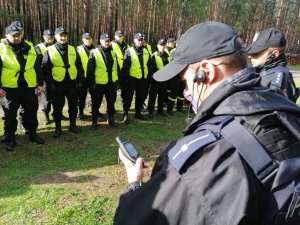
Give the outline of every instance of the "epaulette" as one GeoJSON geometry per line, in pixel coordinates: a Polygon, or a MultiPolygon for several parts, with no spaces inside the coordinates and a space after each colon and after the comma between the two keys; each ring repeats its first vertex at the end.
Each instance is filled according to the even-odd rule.
{"type": "Polygon", "coordinates": [[[207,145],[216,141],[217,139],[216,137],[211,131],[207,130],[202,130],[202,131],[186,136],[182,139],[178,140],[174,147],[169,150],[168,155],[169,160],[171,163],[176,169],[179,172],[189,158],[196,152],[203,149],[203,147],[207,146],[207,145]]]}

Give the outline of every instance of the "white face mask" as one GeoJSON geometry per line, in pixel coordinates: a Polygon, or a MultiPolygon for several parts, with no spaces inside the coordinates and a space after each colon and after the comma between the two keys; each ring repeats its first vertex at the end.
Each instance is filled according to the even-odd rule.
{"type": "Polygon", "coordinates": [[[184,90],[184,94],[183,92],[185,98],[189,101],[193,110],[196,115],[200,107],[200,105],[198,101],[198,99],[197,99],[190,94],[187,94],[186,90],[184,90]]]}

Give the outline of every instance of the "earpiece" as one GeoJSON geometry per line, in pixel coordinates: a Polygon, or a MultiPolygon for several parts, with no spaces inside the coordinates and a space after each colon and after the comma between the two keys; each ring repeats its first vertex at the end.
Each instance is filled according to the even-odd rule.
{"type": "Polygon", "coordinates": [[[275,56],[274,54],[270,54],[268,57],[268,60],[272,60],[276,57],[275,56]]]}
{"type": "Polygon", "coordinates": [[[200,70],[197,70],[194,76],[193,81],[194,83],[199,82],[204,82],[206,78],[205,72],[204,71],[199,69],[200,70]]]}

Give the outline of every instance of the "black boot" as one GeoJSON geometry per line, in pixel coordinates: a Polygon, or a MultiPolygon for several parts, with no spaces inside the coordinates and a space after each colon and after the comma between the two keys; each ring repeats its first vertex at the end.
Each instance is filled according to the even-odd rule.
{"type": "Polygon", "coordinates": [[[96,130],[98,128],[97,123],[97,118],[93,118],[91,129],[94,130],[96,130]]]}
{"type": "Polygon", "coordinates": [[[75,119],[74,121],[70,121],[70,124],[69,131],[73,133],[78,134],[80,133],[80,129],[77,127],[75,119]]]}
{"type": "Polygon", "coordinates": [[[62,134],[61,125],[61,121],[55,121],[55,126],[56,124],[54,135],[55,138],[59,138],[62,134]]]}
{"type": "Polygon", "coordinates": [[[15,146],[16,146],[15,135],[16,134],[12,134],[8,135],[8,138],[6,148],[7,151],[13,151],[15,146]]]}
{"type": "Polygon", "coordinates": [[[170,101],[168,101],[167,104],[167,111],[168,115],[173,116],[174,114],[173,110],[174,106],[174,102],[170,101]]]}
{"type": "Polygon", "coordinates": [[[130,122],[128,114],[128,112],[124,112],[123,117],[123,121],[122,122],[126,124],[129,124],[130,122]]]}
{"type": "Polygon", "coordinates": [[[116,127],[115,120],[114,119],[114,115],[108,115],[108,121],[107,121],[109,126],[112,127],[116,127]]]}
{"type": "Polygon", "coordinates": [[[135,113],[135,118],[141,120],[146,121],[144,120],[148,120],[139,112],[135,113]]]}
{"type": "Polygon", "coordinates": [[[39,144],[44,144],[44,140],[38,136],[39,135],[35,132],[37,131],[30,131],[29,136],[29,140],[32,142],[39,144]]]}

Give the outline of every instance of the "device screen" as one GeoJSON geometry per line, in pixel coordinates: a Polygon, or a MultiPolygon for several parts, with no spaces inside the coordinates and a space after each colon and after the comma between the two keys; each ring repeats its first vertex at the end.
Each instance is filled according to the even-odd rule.
{"type": "Polygon", "coordinates": [[[128,143],[124,143],[124,147],[127,151],[130,156],[134,158],[137,158],[138,157],[138,153],[136,149],[135,148],[131,143],[127,142],[128,143]]]}

